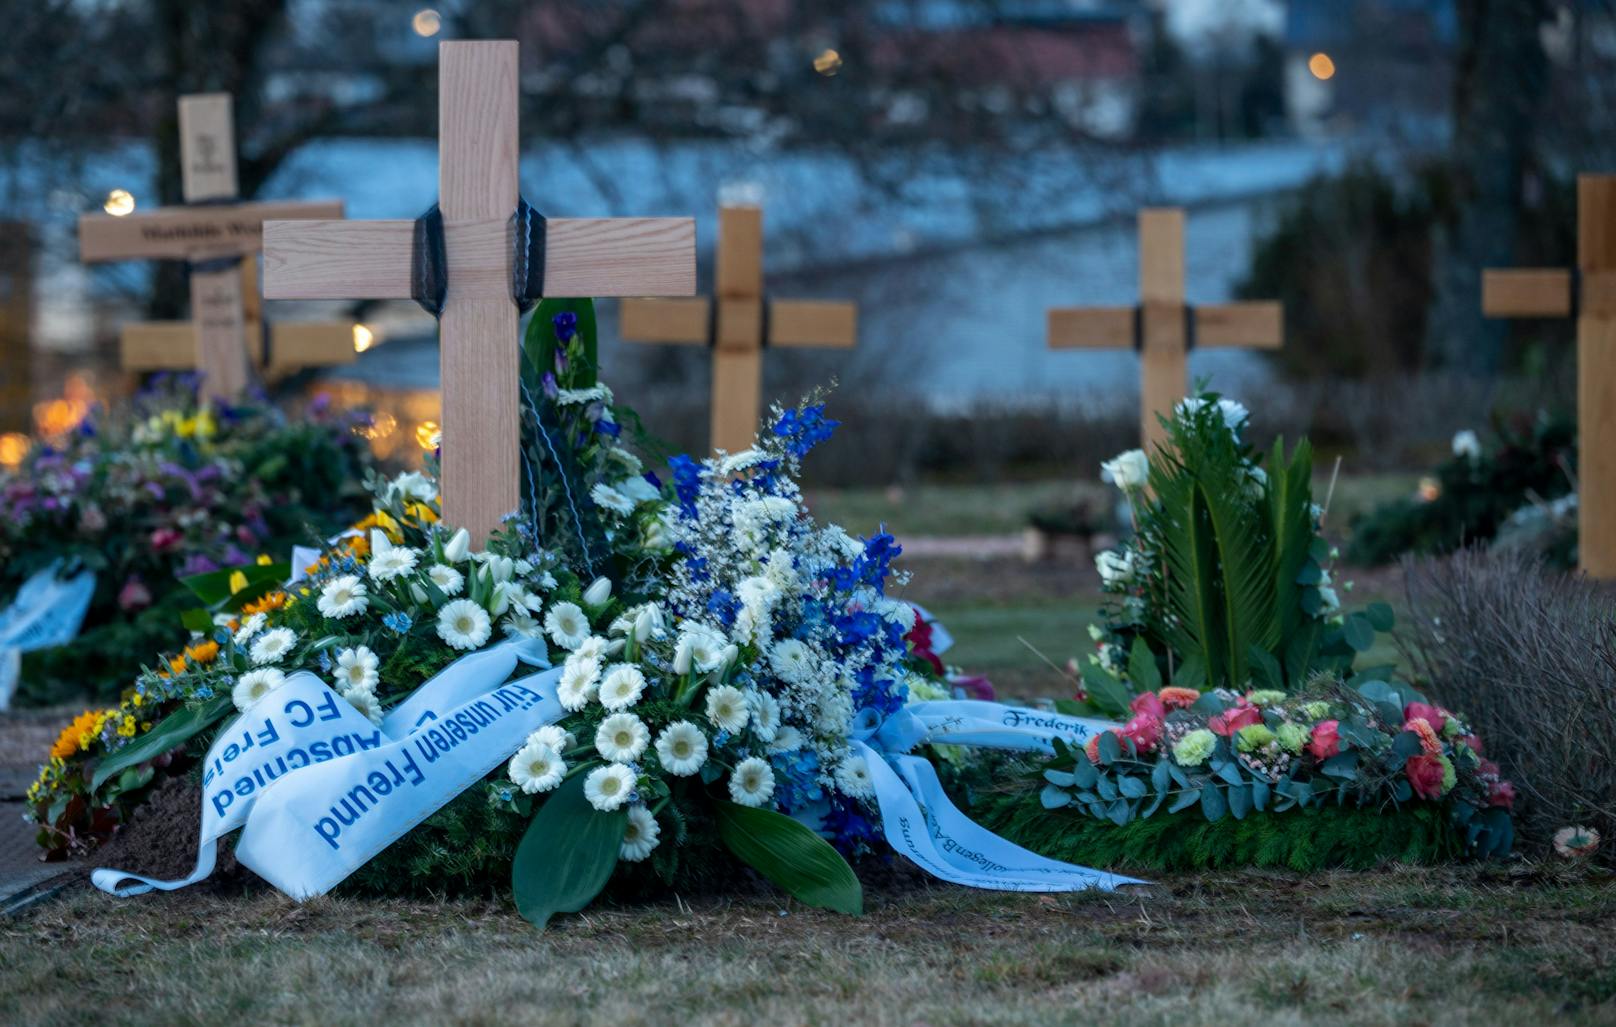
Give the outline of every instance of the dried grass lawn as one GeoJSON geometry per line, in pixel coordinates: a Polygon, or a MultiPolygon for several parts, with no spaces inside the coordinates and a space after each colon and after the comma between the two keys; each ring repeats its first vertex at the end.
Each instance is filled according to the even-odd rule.
{"type": "Polygon", "coordinates": [[[865,917],[850,919],[761,899],[604,908],[537,934],[500,901],[413,902],[326,898],[300,906],[267,891],[241,897],[183,894],[119,901],[80,888],[0,925],[0,1023],[255,1023],[976,1024],[1426,1023],[1616,1023],[1616,889],[1608,878],[1521,866],[1298,876],[1254,872],[1176,876],[1146,894],[1054,896],[997,895],[944,887],[868,897],[865,917]]]}

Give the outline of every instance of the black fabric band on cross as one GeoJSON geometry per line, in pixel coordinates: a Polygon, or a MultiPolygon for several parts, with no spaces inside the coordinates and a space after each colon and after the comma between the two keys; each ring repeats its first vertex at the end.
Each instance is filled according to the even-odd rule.
{"type": "Polygon", "coordinates": [[[1580,318],[1582,302],[1583,286],[1583,275],[1581,267],[1574,264],[1570,269],[1569,276],[1569,284],[1570,318],[1574,320],[1580,318]]]}
{"type": "Polygon", "coordinates": [[[448,285],[448,270],[443,216],[440,207],[435,203],[414,221],[411,261],[411,298],[435,318],[440,318],[446,302],[448,285]]]}
{"type": "MultiPolygon", "coordinates": [[[[760,299],[760,335],[759,344],[760,348],[767,348],[769,344],[771,321],[771,305],[769,297],[766,292],[760,299]]],[[[706,343],[709,349],[717,347],[718,319],[721,300],[716,296],[709,302],[709,312],[706,343]]]]}
{"type": "MultiPolygon", "coordinates": [[[[245,256],[239,253],[195,260],[185,260],[187,273],[214,273],[239,268],[245,256]]],[[[231,195],[186,202],[182,205],[189,208],[203,208],[230,205],[238,202],[239,196],[231,195]]]]}
{"type": "MultiPolygon", "coordinates": [[[[1182,305],[1184,322],[1183,329],[1186,353],[1194,350],[1196,343],[1196,318],[1194,305],[1186,302],[1182,305]]],[[[1137,303],[1133,309],[1133,346],[1136,353],[1142,353],[1144,346],[1143,305],[1137,303]]]]}
{"type": "Polygon", "coordinates": [[[274,334],[272,330],[272,323],[266,319],[261,319],[260,324],[261,344],[260,349],[261,367],[266,371],[273,366],[273,342],[274,334]]]}
{"type": "Polygon", "coordinates": [[[542,297],[546,266],[547,222],[544,216],[519,196],[516,208],[511,220],[513,250],[512,273],[512,296],[520,311],[525,313],[542,297]]]}

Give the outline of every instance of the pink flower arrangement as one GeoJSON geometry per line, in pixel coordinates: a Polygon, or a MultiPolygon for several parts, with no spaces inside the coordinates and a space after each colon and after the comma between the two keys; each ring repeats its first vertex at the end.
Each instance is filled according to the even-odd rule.
{"type": "Polygon", "coordinates": [[[1132,742],[1138,752],[1143,753],[1153,751],[1163,738],[1164,725],[1161,718],[1149,712],[1139,712],[1123,726],[1119,736],[1132,742]]]}
{"type": "Polygon", "coordinates": [[[1314,726],[1307,749],[1320,762],[1340,754],[1339,721],[1332,719],[1321,721],[1314,726]]]}
{"type": "Polygon", "coordinates": [[[1416,701],[1406,704],[1404,711],[1405,722],[1420,719],[1425,720],[1434,731],[1440,733],[1446,725],[1448,715],[1446,711],[1437,706],[1416,701]]]}

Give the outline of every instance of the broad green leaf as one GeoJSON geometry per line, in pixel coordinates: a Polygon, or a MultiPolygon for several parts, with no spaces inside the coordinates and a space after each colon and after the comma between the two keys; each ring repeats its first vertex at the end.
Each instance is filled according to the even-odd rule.
{"type": "Polygon", "coordinates": [[[1168,807],[1168,813],[1177,813],[1201,801],[1201,790],[1197,788],[1190,788],[1179,793],[1168,807]]]}
{"type": "Polygon", "coordinates": [[[1130,714],[1129,706],[1132,696],[1126,685],[1109,674],[1102,668],[1086,661],[1083,665],[1084,684],[1092,702],[1104,713],[1124,718],[1130,714]]]}
{"type": "Polygon", "coordinates": [[[205,608],[194,608],[182,612],[180,620],[183,627],[192,632],[210,633],[215,630],[213,615],[205,608]]]}
{"type": "Polygon", "coordinates": [[[1128,672],[1130,680],[1136,692],[1157,691],[1162,687],[1162,679],[1154,656],[1143,637],[1136,637],[1133,642],[1128,659],[1128,672]]]}
{"type": "Polygon", "coordinates": [[[1043,771],[1043,776],[1050,784],[1065,788],[1073,787],[1075,783],[1075,773],[1051,769],[1043,771]]]}
{"type": "Polygon", "coordinates": [[[1056,712],[1069,716],[1089,716],[1091,712],[1086,706],[1074,700],[1063,698],[1058,698],[1053,701],[1056,712]]]}
{"type": "Polygon", "coordinates": [[[1118,790],[1123,797],[1130,799],[1136,799],[1143,798],[1149,790],[1145,782],[1139,778],[1126,775],[1119,775],[1117,782],[1118,790]]]}
{"type": "Polygon", "coordinates": [[[1343,635],[1348,645],[1357,652],[1365,652],[1374,646],[1375,630],[1368,618],[1360,614],[1351,614],[1344,618],[1342,625],[1343,635]]]}
{"type": "Polygon", "coordinates": [[[1245,785],[1237,785],[1228,788],[1226,796],[1230,814],[1237,820],[1241,820],[1251,811],[1252,803],[1249,787],[1245,785]]]}
{"type": "Polygon", "coordinates": [[[541,930],[555,913],[582,911],[605,887],[617,863],[627,823],[627,809],[604,812],[591,806],[584,794],[584,774],[569,778],[539,807],[517,847],[512,863],[512,889],[519,913],[541,930]]]}
{"type": "Polygon", "coordinates": [[[1271,654],[1261,647],[1253,645],[1248,652],[1253,681],[1261,689],[1284,690],[1285,684],[1283,672],[1278,663],[1271,654]]]}
{"type": "Polygon", "coordinates": [[[809,905],[858,916],[862,911],[861,885],[844,858],[827,842],[795,819],[770,810],[748,807],[718,799],[714,808],[719,835],[731,852],[790,895],[809,905]]]}
{"type": "Polygon", "coordinates": [[[1072,773],[1075,785],[1081,788],[1093,788],[1099,776],[1098,771],[1084,754],[1079,753],[1073,765],[1072,773]]]}
{"type": "Polygon", "coordinates": [[[1200,790],[1200,802],[1203,813],[1207,820],[1214,822],[1222,818],[1227,811],[1227,802],[1219,788],[1213,784],[1200,790]]]}
{"type": "Polygon", "coordinates": [[[289,562],[267,564],[251,564],[234,568],[227,568],[183,578],[182,583],[205,604],[212,606],[223,604],[228,608],[236,608],[278,588],[291,574],[289,562]],[[232,579],[240,575],[235,584],[242,587],[232,590],[232,579]]]}
{"type": "Polygon", "coordinates": [[[1396,619],[1392,606],[1384,602],[1377,601],[1369,604],[1365,609],[1364,614],[1376,631],[1383,632],[1389,632],[1393,630],[1396,619]]]}
{"type": "Polygon", "coordinates": [[[1043,787],[1040,794],[1040,800],[1044,809],[1059,809],[1071,804],[1073,800],[1073,794],[1054,785],[1050,784],[1043,787]]]}
{"type": "Polygon", "coordinates": [[[98,764],[91,781],[91,792],[98,791],[107,780],[127,769],[171,751],[221,719],[232,708],[229,696],[220,696],[199,706],[186,706],[161,720],[150,730],[116,751],[98,764]]]}
{"type": "Polygon", "coordinates": [[[1121,746],[1117,734],[1113,731],[1105,731],[1099,735],[1098,752],[1102,765],[1108,766],[1118,760],[1121,756],[1121,746]]]}

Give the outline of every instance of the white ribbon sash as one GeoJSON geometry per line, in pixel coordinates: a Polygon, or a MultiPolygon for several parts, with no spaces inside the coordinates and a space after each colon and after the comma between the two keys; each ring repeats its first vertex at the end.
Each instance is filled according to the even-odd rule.
{"type": "Polygon", "coordinates": [[[84,571],[71,578],[59,578],[60,563],[54,563],[29,577],[18,590],[11,604],[0,612],[0,710],[6,709],[19,682],[21,653],[64,644],[78,635],[95,590],[96,576],[92,571],[84,571]]]}
{"type": "Polygon", "coordinates": [[[856,725],[853,748],[868,764],[887,842],[897,851],[933,875],[956,884],[993,890],[1055,892],[1097,889],[1107,891],[1148,882],[1045,858],[998,836],[970,820],[948,798],[929,760],[906,754],[917,744],[958,744],[1048,752],[1055,737],[1079,747],[1097,733],[1117,726],[1112,723],[981,701],[918,702],[881,721],[864,714],[856,725]]]}
{"type": "Polygon", "coordinates": [[[565,715],[553,692],[559,668],[506,683],[518,661],[543,662],[543,642],[510,640],[462,658],[437,674],[375,727],[314,674],[300,671],[237,717],[218,736],[204,761],[202,830],[196,869],[182,880],[162,881],[105,868],[92,872],[94,886],[118,896],[181,888],[206,878],[215,866],[217,839],[244,826],[236,858],[290,896],[301,899],[324,893],[514,753],[533,730],[565,715]]]}

